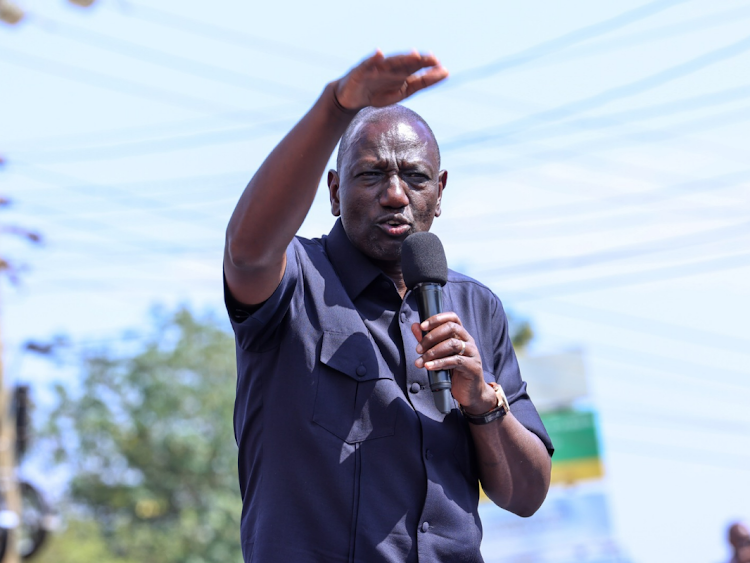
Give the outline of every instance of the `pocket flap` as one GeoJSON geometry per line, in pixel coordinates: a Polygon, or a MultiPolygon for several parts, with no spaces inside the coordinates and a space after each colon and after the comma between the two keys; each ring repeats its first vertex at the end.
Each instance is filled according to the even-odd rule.
{"type": "Polygon", "coordinates": [[[322,363],[358,381],[366,381],[389,376],[380,374],[379,366],[374,348],[375,344],[369,335],[361,332],[343,333],[324,331],[322,341],[320,359],[322,363]]]}

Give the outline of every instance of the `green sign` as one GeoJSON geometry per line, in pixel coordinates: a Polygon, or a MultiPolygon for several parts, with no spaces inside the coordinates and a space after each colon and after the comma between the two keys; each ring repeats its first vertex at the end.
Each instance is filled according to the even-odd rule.
{"type": "Polygon", "coordinates": [[[584,479],[600,478],[603,474],[595,423],[594,413],[568,410],[545,413],[540,415],[554,446],[555,450],[552,460],[552,483],[570,483],[584,479]]]}

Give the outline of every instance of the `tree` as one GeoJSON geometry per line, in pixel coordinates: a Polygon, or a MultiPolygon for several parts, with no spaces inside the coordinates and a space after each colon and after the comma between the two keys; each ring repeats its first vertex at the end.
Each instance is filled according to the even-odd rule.
{"type": "Polygon", "coordinates": [[[34,556],[33,561],[35,563],[139,563],[136,559],[122,558],[112,554],[104,540],[99,524],[95,521],[90,519],[69,519],[65,531],[54,537],[41,548],[39,554],[34,556]]]}
{"type": "Polygon", "coordinates": [[[70,485],[70,503],[86,516],[96,521],[108,548],[115,556],[147,563],[197,563],[241,561],[239,534],[241,505],[237,473],[237,452],[233,437],[232,418],[236,376],[233,336],[209,320],[198,320],[184,307],[171,315],[157,314],[156,330],[141,352],[116,355],[107,350],[88,355],[84,362],[84,374],[80,390],[75,394],[63,387],[58,387],[60,403],[51,416],[48,433],[53,439],[58,460],[69,464],[73,475],[70,485]]]}
{"type": "Polygon", "coordinates": [[[517,353],[523,353],[534,336],[533,330],[530,322],[526,319],[518,317],[511,313],[507,313],[508,317],[511,340],[517,353]]]}
{"type": "MultiPolygon", "coordinates": [[[[156,313],[153,334],[138,351],[127,353],[104,350],[84,355],[81,388],[58,386],[59,404],[50,416],[45,434],[52,440],[57,461],[67,465],[72,475],[69,490],[69,527],[61,538],[51,538],[39,561],[91,560],[81,555],[97,553],[96,561],[158,563],[204,563],[241,561],[239,534],[241,506],[237,473],[237,452],[233,437],[232,418],[236,378],[234,337],[210,319],[197,319],[184,307],[172,314],[156,313]]],[[[514,321],[511,331],[522,346],[531,334],[526,321],[514,321]]]]}

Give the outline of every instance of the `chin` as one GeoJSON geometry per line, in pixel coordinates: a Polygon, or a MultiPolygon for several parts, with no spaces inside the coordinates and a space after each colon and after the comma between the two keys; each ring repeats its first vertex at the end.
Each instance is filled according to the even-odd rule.
{"type": "Polygon", "coordinates": [[[385,245],[381,242],[377,243],[373,243],[366,249],[361,249],[367,256],[373,260],[381,262],[400,262],[401,256],[401,240],[394,240],[385,245]]]}

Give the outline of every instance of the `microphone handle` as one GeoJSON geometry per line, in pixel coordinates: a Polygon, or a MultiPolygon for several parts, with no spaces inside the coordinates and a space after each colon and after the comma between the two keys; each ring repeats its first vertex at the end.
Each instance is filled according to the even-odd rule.
{"type": "MultiPolygon", "coordinates": [[[[442,288],[440,284],[429,282],[418,284],[415,288],[415,292],[418,303],[419,317],[421,322],[443,311],[442,288]]],[[[447,370],[432,371],[428,370],[428,375],[430,386],[437,409],[443,414],[447,414],[452,410],[453,404],[452,396],[450,391],[451,387],[451,373],[447,370]]]]}

